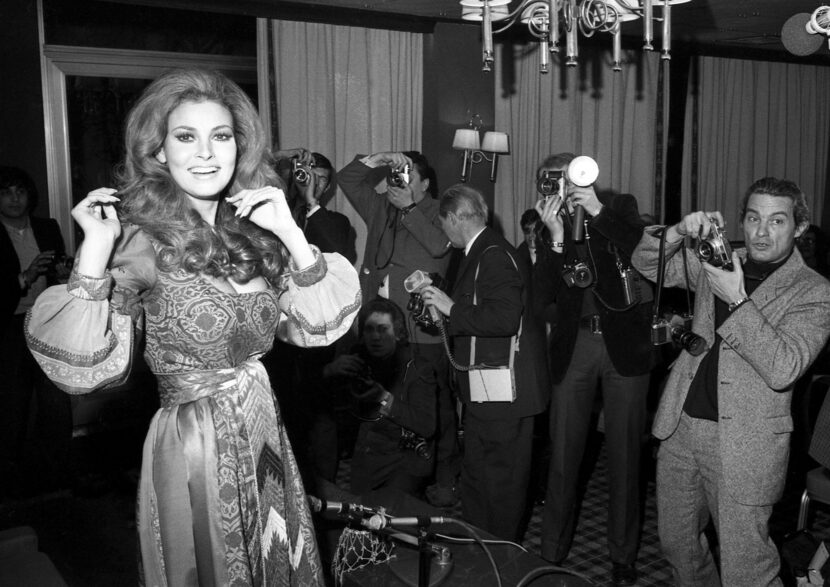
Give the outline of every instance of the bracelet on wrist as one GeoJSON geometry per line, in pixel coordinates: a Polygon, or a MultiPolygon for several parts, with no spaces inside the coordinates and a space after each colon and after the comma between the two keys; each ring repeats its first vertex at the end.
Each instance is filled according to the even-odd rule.
{"type": "Polygon", "coordinates": [[[550,246],[551,250],[559,249],[563,249],[564,247],[564,242],[555,241],[551,241],[550,246]]]}
{"type": "Polygon", "coordinates": [[[730,313],[734,312],[737,309],[751,300],[750,296],[746,296],[733,303],[729,304],[728,309],[730,313]]]}

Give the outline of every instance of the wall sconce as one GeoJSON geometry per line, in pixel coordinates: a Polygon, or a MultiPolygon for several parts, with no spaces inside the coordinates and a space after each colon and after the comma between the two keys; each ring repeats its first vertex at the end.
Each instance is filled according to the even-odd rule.
{"type": "Polygon", "coordinates": [[[509,154],[509,138],[507,133],[494,131],[485,132],[482,143],[477,125],[470,128],[456,129],[452,147],[457,150],[463,150],[464,154],[462,168],[461,181],[466,183],[472,170],[472,166],[485,160],[491,163],[490,181],[494,182],[496,178],[498,154],[509,154]]]}

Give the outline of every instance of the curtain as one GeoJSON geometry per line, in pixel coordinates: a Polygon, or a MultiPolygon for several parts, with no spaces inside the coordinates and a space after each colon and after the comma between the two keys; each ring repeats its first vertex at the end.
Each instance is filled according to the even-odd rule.
{"type": "MultiPolygon", "coordinates": [[[[423,35],[416,33],[310,23],[274,20],[269,22],[272,70],[271,99],[275,106],[272,121],[272,137],[275,149],[303,147],[326,155],[339,170],[356,155],[382,151],[420,150],[423,101],[423,35]]],[[[361,261],[365,243],[365,225],[339,191],[327,207],[347,215],[357,232],[358,266],[361,261]]]]}
{"type": "Polygon", "coordinates": [[[730,239],[743,240],[738,207],[745,191],[755,180],[767,176],[791,179],[806,193],[813,223],[820,224],[826,185],[830,112],[830,69],[821,66],[705,57],[696,58],[697,71],[689,86],[684,137],[682,214],[697,210],[719,210],[723,213],[730,239]]]}
{"type": "Polygon", "coordinates": [[[658,54],[635,51],[625,53],[621,72],[613,72],[610,51],[580,48],[579,66],[569,68],[554,60],[551,73],[542,76],[538,69],[538,51],[527,51],[525,47],[497,44],[497,73],[500,77],[496,88],[495,127],[510,134],[511,154],[500,158],[495,194],[494,213],[507,239],[518,243],[522,232],[518,224],[522,213],[536,202],[535,171],[540,162],[548,155],[567,151],[592,157],[597,161],[600,171],[597,188],[636,195],[641,213],[653,213],[655,209],[657,166],[656,124],[660,62],[658,54]]]}

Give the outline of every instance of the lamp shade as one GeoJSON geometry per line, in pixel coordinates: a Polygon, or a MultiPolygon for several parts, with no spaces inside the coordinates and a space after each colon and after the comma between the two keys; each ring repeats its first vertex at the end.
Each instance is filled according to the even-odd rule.
{"type": "Polygon", "coordinates": [[[478,150],[480,147],[480,138],[478,130],[467,128],[463,129],[457,129],[455,132],[452,148],[460,150],[478,150]]]}
{"type": "Polygon", "coordinates": [[[507,133],[495,131],[486,131],[482,143],[482,150],[495,153],[509,153],[509,138],[507,133]]]}
{"type": "Polygon", "coordinates": [[[605,4],[616,12],[618,20],[621,22],[636,20],[640,15],[632,11],[629,6],[623,4],[617,0],[604,0],[605,4]]]}
{"type": "MultiPolygon", "coordinates": [[[[462,20],[475,21],[483,21],[483,8],[475,6],[462,6],[462,20]]],[[[491,2],[490,9],[491,22],[495,22],[505,20],[509,15],[509,6],[505,5],[498,5],[494,6],[491,2]]]]}

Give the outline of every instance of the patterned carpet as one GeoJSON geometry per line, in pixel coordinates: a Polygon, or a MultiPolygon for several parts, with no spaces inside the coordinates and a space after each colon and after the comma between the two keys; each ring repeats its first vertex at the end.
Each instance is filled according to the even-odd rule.
{"type": "MultiPolygon", "coordinates": [[[[594,447],[593,454],[596,458],[592,468],[588,465],[580,516],[573,545],[564,566],[589,578],[599,587],[611,586],[610,574],[611,564],[608,558],[605,533],[607,482],[606,456],[602,434],[597,434],[598,445],[594,447]]],[[[666,587],[672,585],[671,571],[667,562],[661,554],[657,530],[657,520],[655,486],[653,479],[653,459],[646,459],[645,484],[644,520],[638,557],[636,565],[640,575],[637,587],[666,587]]],[[[785,495],[775,508],[770,525],[770,534],[779,546],[787,535],[795,531],[803,483],[803,475],[796,472],[791,472],[785,495]]],[[[830,506],[814,503],[810,510],[808,526],[816,537],[826,540],[830,539],[830,506]]],[[[539,555],[541,532],[542,502],[538,501],[534,505],[532,514],[522,545],[532,553],[539,555]]],[[[349,477],[349,460],[341,462],[337,482],[340,487],[348,487],[349,477]]],[[[446,514],[455,517],[461,517],[460,505],[446,510],[446,514]]],[[[790,577],[784,577],[787,585],[790,577]]]]}

